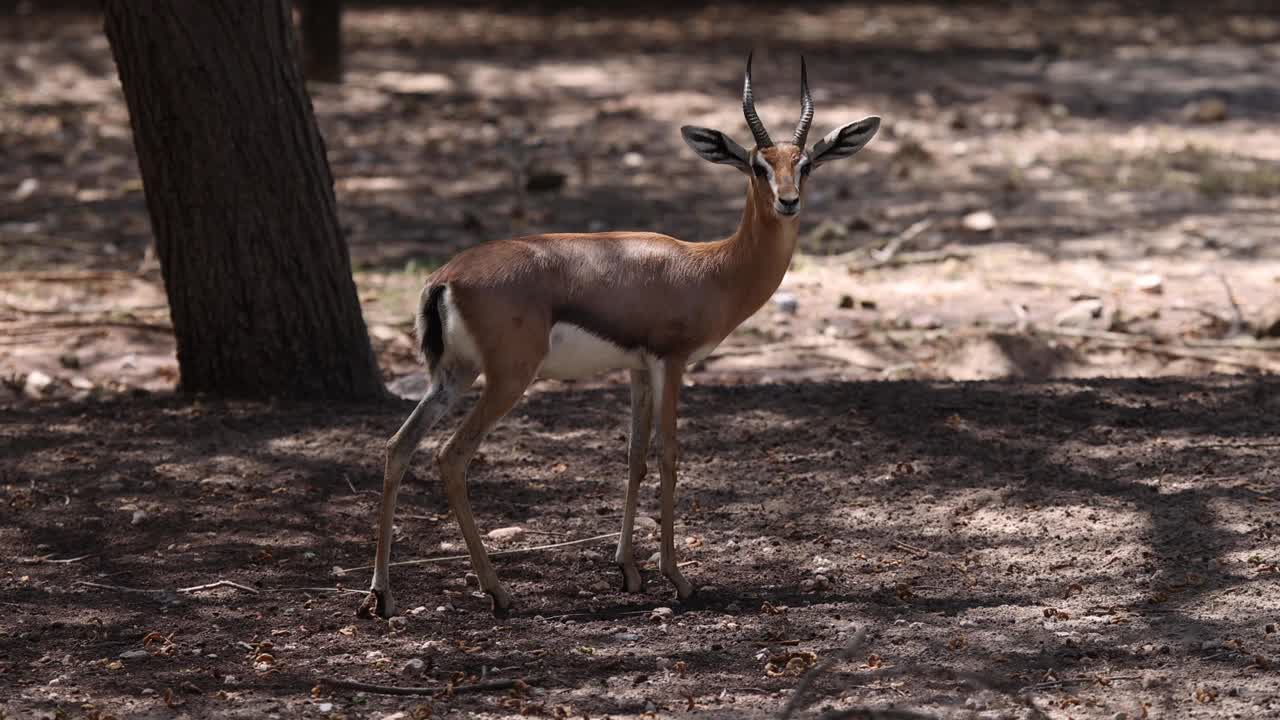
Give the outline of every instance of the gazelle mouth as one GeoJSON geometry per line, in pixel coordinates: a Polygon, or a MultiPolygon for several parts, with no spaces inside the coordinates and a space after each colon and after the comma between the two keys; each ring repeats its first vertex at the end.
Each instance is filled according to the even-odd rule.
{"type": "Polygon", "coordinates": [[[775,211],[780,215],[790,217],[798,215],[800,210],[799,205],[791,206],[783,206],[775,203],[775,211]]]}

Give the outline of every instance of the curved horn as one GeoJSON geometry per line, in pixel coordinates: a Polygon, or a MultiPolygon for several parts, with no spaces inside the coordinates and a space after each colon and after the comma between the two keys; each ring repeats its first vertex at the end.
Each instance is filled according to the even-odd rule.
{"type": "Polygon", "coordinates": [[[743,110],[748,125],[752,133],[758,148],[771,147],[773,144],[762,122],[755,109],[751,83],[751,74],[752,54],[750,52],[747,63],[743,93],[743,110]]]}
{"type": "Polygon", "coordinates": [[[808,132],[814,116],[814,105],[807,82],[807,72],[803,55],[801,61],[802,114],[794,135],[794,144],[804,149],[808,132]]]}

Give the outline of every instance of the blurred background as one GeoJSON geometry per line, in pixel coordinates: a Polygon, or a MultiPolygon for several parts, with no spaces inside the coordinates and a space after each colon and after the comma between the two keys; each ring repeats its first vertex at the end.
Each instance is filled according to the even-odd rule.
{"type": "MultiPolygon", "coordinates": [[[[741,76],[747,52],[754,49],[757,107],[774,133],[790,130],[799,115],[799,56],[807,59],[817,107],[815,135],[871,113],[884,116],[882,132],[856,160],[824,167],[810,183],[802,223],[801,253],[778,296],[690,376],[698,384],[805,379],[952,379],[1141,376],[1275,370],[1276,213],[1280,188],[1280,99],[1273,70],[1280,58],[1280,14],[1265,2],[1043,2],[566,3],[300,2],[295,17],[304,37],[299,54],[327,149],[363,309],[385,378],[404,393],[416,392],[411,317],[424,275],[457,250],[489,239],[544,231],[653,230],[689,240],[717,239],[733,231],[743,202],[744,180],[733,170],[698,161],[679,139],[682,123],[719,127],[744,142],[750,137],[740,111],[741,76]]],[[[96,2],[0,2],[0,374],[12,394],[55,396],[173,387],[178,377],[165,294],[154,253],[128,116],[96,2]]]]}

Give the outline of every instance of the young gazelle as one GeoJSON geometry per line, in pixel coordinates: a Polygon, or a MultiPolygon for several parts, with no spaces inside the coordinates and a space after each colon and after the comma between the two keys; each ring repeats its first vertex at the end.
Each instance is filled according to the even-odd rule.
{"type": "Polygon", "coordinates": [[[748,151],[719,131],[686,125],[681,131],[686,142],[703,159],[737,168],[748,176],[746,204],[738,229],[726,240],[696,244],[648,232],[541,235],[489,242],[460,253],[429,277],[421,297],[417,327],[430,381],[426,395],[388,443],[373,581],[360,614],[394,615],[388,569],[396,494],[411,457],[426,433],[482,374],[484,389],[462,425],[435,455],[448,500],[460,526],[480,588],[491,596],[495,615],[505,615],[511,602],[486,553],[468,501],[465,478],[468,463],[487,433],[513,407],[536,377],[576,378],[612,369],[630,369],[632,418],[623,519],[615,560],[622,569],[624,590],[639,592],[643,586],[631,547],[638,488],[645,475],[653,418],[657,418],[656,442],[661,474],[660,568],[683,601],[695,592],[677,568],[673,538],[677,455],[677,400],[686,366],[705,357],[736,327],[761,307],[778,287],[795,251],[801,194],[810,171],[828,161],[853,155],[874,136],[880,121],[874,116],[838,127],[807,151],[804,144],[815,112],[801,60],[802,115],[791,142],[773,143],[754,107],[748,57],[742,106],[757,147],[748,151]]]}

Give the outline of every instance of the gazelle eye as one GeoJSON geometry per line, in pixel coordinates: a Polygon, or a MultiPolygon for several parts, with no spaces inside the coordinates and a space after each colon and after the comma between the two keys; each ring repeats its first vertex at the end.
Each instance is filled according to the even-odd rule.
{"type": "Polygon", "coordinates": [[[754,165],[754,174],[758,177],[762,178],[766,176],[767,172],[764,166],[758,165],[754,165]]]}
{"type": "Polygon", "coordinates": [[[811,168],[811,163],[806,162],[802,164],[801,163],[799,172],[803,176],[808,176],[810,172],[811,168]]]}

